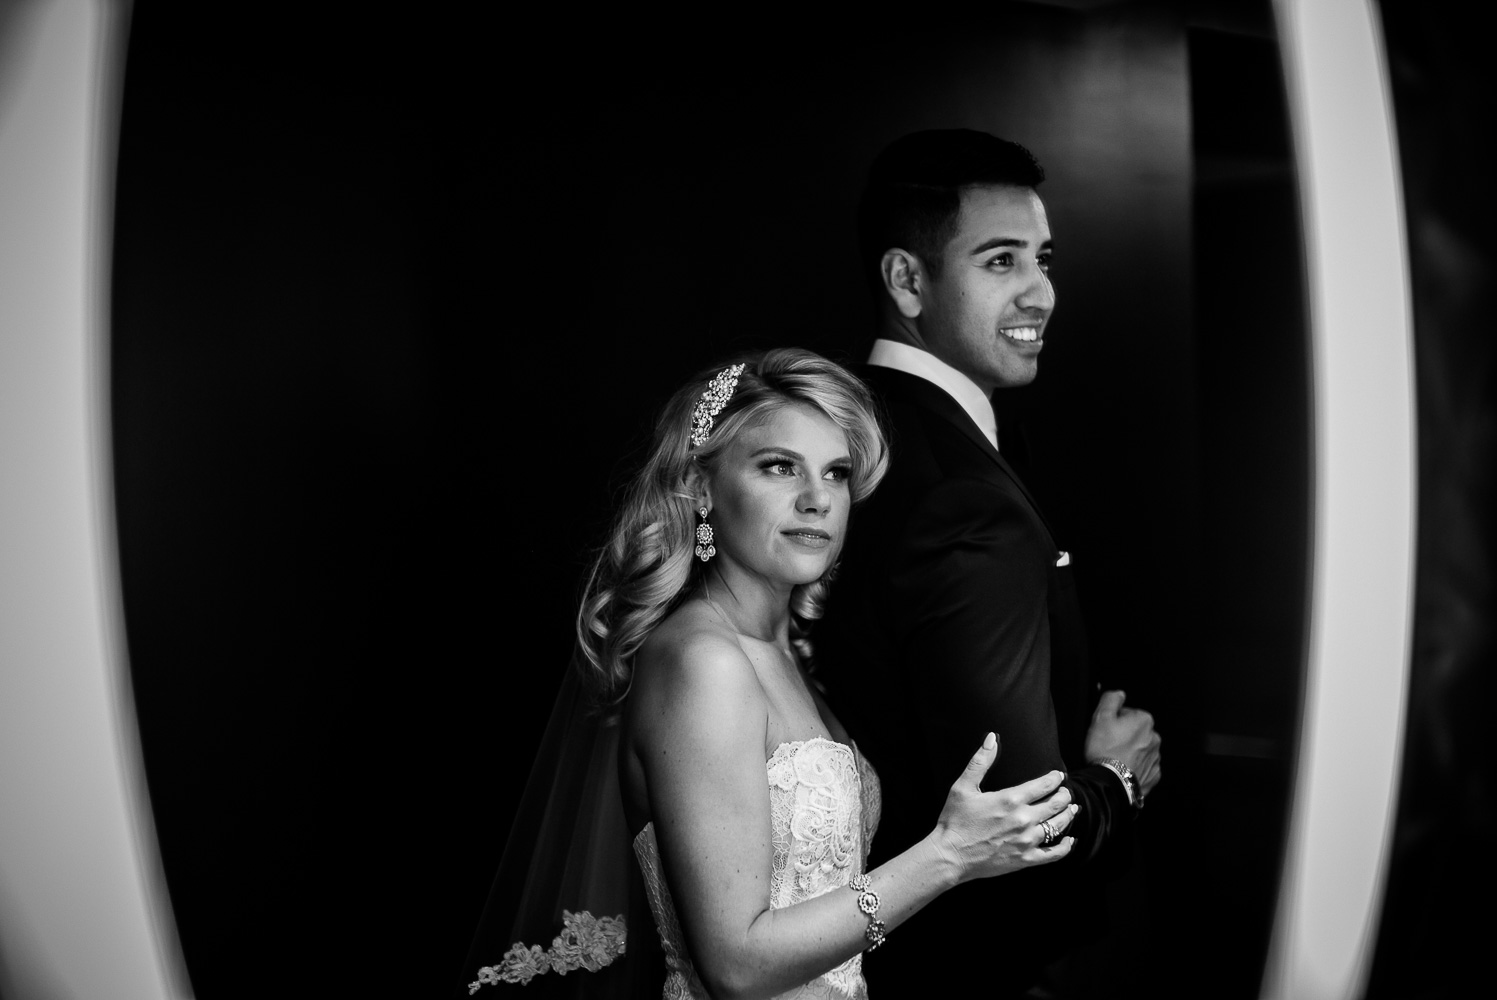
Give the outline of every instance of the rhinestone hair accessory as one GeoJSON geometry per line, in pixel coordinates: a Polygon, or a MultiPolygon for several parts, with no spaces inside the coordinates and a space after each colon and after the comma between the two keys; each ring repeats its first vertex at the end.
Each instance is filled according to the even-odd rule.
{"type": "Polygon", "coordinates": [[[698,448],[706,442],[711,432],[715,418],[729,401],[735,389],[739,378],[746,365],[740,362],[724,370],[712,379],[692,415],[691,445],[698,448]]]}

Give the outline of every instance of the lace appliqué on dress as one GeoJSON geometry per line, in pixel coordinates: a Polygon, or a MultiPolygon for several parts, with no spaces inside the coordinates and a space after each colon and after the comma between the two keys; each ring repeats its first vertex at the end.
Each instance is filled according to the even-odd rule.
{"type": "MultiPolygon", "coordinates": [[[[769,791],[773,853],[770,890],[770,907],[779,909],[844,887],[865,866],[867,843],[878,820],[879,796],[877,777],[854,748],[822,738],[779,745],[766,763],[769,791]]],[[[652,824],[647,824],[634,841],[669,971],[663,993],[665,1000],[705,1000],[708,996],[687,955],[677,915],[660,866],[658,846],[652,824]]],[[[859,954],[814,980],[780,995],[776,1000],[867,1000],[859,954]]]]}
{"type": "Polygon", "coordinates": [[[691,1000],[709,997],[686,953],[684,939],[670,891],[664,877],[653,823],[647,823],[635,839],[634,847],[661,942],[667,973],[661,1000],[691,1000]]]}
{"type": "Polygon", "coordinates": [[[882,787],[876,772],[866,758],[854,747],[861,788],[861,815],[862,851],[859,872],[867,872],[872,843],[882,814],[882,787]]]}
{"type": "MultiPolygon", "coordinates": [[[[822,738],[779,745],[768,762],[774,851],[771,881],[771,908],[787,907],[845,886],[863,868],[863,806],[859,763],[853,748],[822,738]]],[[[862,997],[866,995],[859,954],[790,994],[798,998],[862,997]]]]}
{"type": "Polygon", "coordinates": [[[477,980],[469,984],[469,995],[475,994],[483,985],[496,985],[501,982],[524,985],[536,976],[553,970],[559,975],[582,969],[593,973],[609,965],[626,951],[626,924],[624,916],[596,918],[586,911],[574,912],[563,910],[563,932],[554,939],[549,951],[536,944],[528,948],[521,942],[516,942],[496,966],[486,966],[479,969],[477,980]]]}

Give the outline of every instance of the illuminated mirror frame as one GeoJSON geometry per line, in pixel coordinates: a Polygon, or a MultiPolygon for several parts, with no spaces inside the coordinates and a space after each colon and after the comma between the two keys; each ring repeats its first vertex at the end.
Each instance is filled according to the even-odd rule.
{"type": "Polygon", "coordinates": [[[0,995],[22,997],[106,997],[147,1000],[191,995],[160,864],[143,768],[127,663],[117,566],[109,424],[109,324],[115,145],[130,8],[122,3],[62,0],[53,3],[17,4],[0,13],[0,995]]]}
{"type": "MultiPolygon", "coordinates": [[[[0,955],[6,988],[85,996],[176,997],[189,994],[157,855],[127,679],[115,558],[106,413],[111,182],[127,15],[124,4],[68,0],[15,8],[0,25],[7,66],[0,83],[0,550],[0,858],[0,955]]],[[[1310,310],[1315,458],[1306,683],[1291,822],[1275,931],[1262,993],[1266,997],[1349,997],[1364,990],[1382,897],[1401,749],[1410,640],[1415,499],[1413,390],[1407,260],[1385,58],[1374,6],[1360,0],[1275,0],[1300,177],[1310,310]]]]}
{"type": "Polygon", "coordinates": [[[1265,998],[1336,998],[1360,996],[1365,991],[1382,899],[1401,759],[1412,618],[1415,505],[1415,434],[1409,272],[1385,52],[1375,8],[1364,0],[1276,0],[1274,7],[1285,67],[1301,197],[1311,337],[1313,456],[1309,623],[1304,695],[1290,823],[1278,908],[1262,994],[1265,998]]]}

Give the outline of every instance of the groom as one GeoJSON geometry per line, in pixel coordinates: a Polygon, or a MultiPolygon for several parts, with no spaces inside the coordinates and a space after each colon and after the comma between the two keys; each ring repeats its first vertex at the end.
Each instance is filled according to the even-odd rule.
{"type": "Polygon", "coordinates": [[[890,474],[854,520],[825,619],[814,632],[818,664],[839,709],[881,777],[884,807],[871,865],[897,853],[924,836],[964,764],[989,730],[999,733],[1001,754],[983,784],[992,791],[1062,768],[1079,811],[1069,832],[1078,838],[1070,856],[1059,863],[959,887],[890,937],[888,947],[866,960],[870,986],[878,995],[909,996],[975,977],[985,996],[1055,996],[1057,959],[1101,935],[1103,875],[1127,862],[1137,811],[1159,777],[1159,738],[1148,713],[1125,706],[1123,692],[1095,692],[1069,562],[1033,497],[1000,453],[990,393],[1034,380],[1055,296],[1048,274],[1052,238],[1038,188],[1044,173],[1026,148],[980,132],[948,130],[910,134],[888,146],[873,164],[859,213],[861,250],[878,302],[879,328],[863,375],[885,404],[893,449],[890,474]]]}

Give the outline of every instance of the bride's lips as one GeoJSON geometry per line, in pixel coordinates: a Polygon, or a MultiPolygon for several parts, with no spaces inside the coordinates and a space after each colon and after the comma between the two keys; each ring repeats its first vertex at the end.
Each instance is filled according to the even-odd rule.
{"type": "Polygon", "coordinates": [[[808,527],[786,530],[781,533],[795,544],[814,549],[823,549],[831,543],[831,535],[822,529],[808,527]]]}

